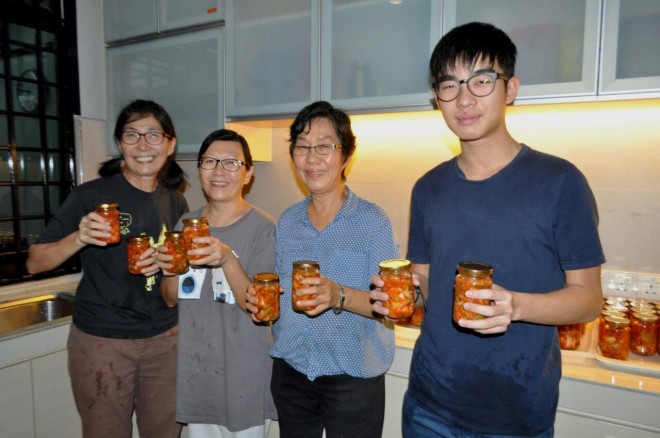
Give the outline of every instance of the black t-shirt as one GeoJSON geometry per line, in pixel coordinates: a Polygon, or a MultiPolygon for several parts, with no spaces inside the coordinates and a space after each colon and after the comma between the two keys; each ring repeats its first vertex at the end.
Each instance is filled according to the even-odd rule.
{"type": "Polygon", "coordinates": [[[80,219],[94,209],[94,204],[101,203],[118,202],[122,238],[120,243],[101,247],[90,244],[80,251],[83,274],[77,290],[77,296],[73,317],[74,324],[82,331],[92,335],[111,338],[140,339],[158,335],[177,324],[177,309],[168,307],[163,300],[160,291],[161,273],[151,277],[129,274],[127,266],[127,237],[133,235],[148,235],[157,242],[164,226],[168,231],[173,228],[180,216],[188,210],[185,198],[178,192],[159,186],[157,190],[151,193],[140,190],[130,184],[121,173],[115,175],[90,181],[76,188],[65,201],[39,238],[37,243],[48,243],[58,241],[78,229],[80,219]]]}

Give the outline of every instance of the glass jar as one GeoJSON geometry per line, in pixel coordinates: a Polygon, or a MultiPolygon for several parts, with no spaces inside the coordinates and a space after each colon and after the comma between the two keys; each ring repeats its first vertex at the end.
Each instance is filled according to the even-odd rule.
{"type": "Polygon", "coordinates": [[[582,334],[582,328],[583,324],[577,323],[575,324],[560,325],[557,327],[559,336],[560,348],[564,350],[574,350],[579,348],[582,334]]]}
{"type": "Polygon", "coordinates": [[[142,267],[138,267],[137,264],[140,260],[140,256],[151,246],[150,242],[150,238],[147,236],[134,236],[128,238],[127,246],[128,258],[128,269],[130,273],[136,275],[141,274],[142,267]]]}
{"type": "Polygon", "coordinates": [[[199,255],[189,255],[188,251],[201,248],[208,246],[208,244],[194,242],[193,239],[197,237],[206,237],[210,236],[210,231],[208,219],[204,217],[198,218],[189,218],[183,220],[183,229],[187,259],[190,261],[196,260],[206,257],[199,255]]]}
{"type": "Polygon", "coordinates": [[[305,300],[310,300],[315,298],[315,294],[296,295],[297,290],[310,287],[302,283],[303,279],[307,278],[320,277],[320,263],[315,261],[305,260],[301,260],[293,262],[292,281],[292,289],[291,293],[292,297],[292,307],[294,310],[303,311],[313,310],[316,306],[298,306],[295,302],[305,300]]]}
{"type": "Polygon", "coordinates": [[[97,237],[97,240],[103,241],[109,244],[117,243],[121,240],[118,204],[116,203],[100,203],[94,205],[95,212],[107,220],[111,228],[110,232],[111,236],[107,238],[105,237],[97,237]]]}
{"type": "Polygon", "coordinates": [[[379,264],[380,272],[380,276],[384,283],[380,290],[387,293],[389,297],[382,305],[390,311],[386,318],[396,320],[403,320],[411,317],[414,311],[415,306],[414,297],[414,289],[412,281],[411,261],[403,259],[393,259],[384,261],[379,264]]]}
{"type": "Polygon", "coordinates": [[[605,316],[602,328],[599,332],[598,345],[603,356],[609,358],[622,360],[626,360],[629,354],[630,340],[630,321],[628,318],[612,316],[605,316]]]}
{"type": "Polygon", "coordinates": [[[634,312],[632,316],[630,327],[630,349],[633,353],[645,356],[653,356],[656,352],[658,340],[657,323],[659,317],[655,313],[634,312]]]}
{"type": "Polygon", "coordinates": [[[460,262],[457,267],[458,273],[455,279],[453,311],[453,319],[457,324],[460,319],[475,320],[484,318],[486,316],[463,309],[463,305],[467,302],[483,305],[491,305],[491,300],[487,299],[476,299],[468,298],[465,294],[466,291],[472,289],[491,289],[493,283],[492,279],[493,267],[487,264],[478,262],[460,262]]]}
{"type": "Polygon", "coordinates": [[[598,319],[599,332],[602,331],[606,316],[613,316],[618,317],[627,318],[627,312],[623,312],[619,310],[609,309],[611,308],[606,308],[602,310],[598,319]]]}
{"type": "Polygon", "coordinates": [[[274,273],[268,272],[266,273],[259,273],[254,275],[254,286],[258,302],[255,306],[260,310],[255,314],[255,318],[262,322],[270,322],[274,321],[279,317],[280,307],[280,300],[279,302],[280,291],[279,276],[274,273]]]}
{"type": "Polygon", "coordinates": [[[164,244],[167,249],[167,254],[173,257],[169,263],[173,267],[168,271],[175,274],[180,274],[185,273],[188,269],[188,261],[186,257],[185,241],[183,232],[179,231],[170,231],[165,233],[165,239],[164,244]]]}

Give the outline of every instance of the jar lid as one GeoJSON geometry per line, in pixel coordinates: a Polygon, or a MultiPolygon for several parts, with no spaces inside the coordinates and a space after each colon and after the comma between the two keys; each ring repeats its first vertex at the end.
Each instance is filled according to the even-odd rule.
{"type": "Polygon", "coordinates": [[[380,262],[379,266],[382,271],[394,271],[402,269],[408,269],[411,265],[411,261],[404,259],[390,259],[392,260],[387,260],[380,262]]]}
{"type": "Polygon", "coordinates": [[[184,233],[181,231],[167,231],[165,234],[166,237],[170,237],[174,239],[179,239],[184,237],[184,233]]]}
{"type": "Polygon", "coordinates": [[[606,315],[604,319],[607,321],[619,326],[627,326],[630,324],[630,320],[628,318],[616,316],[608,315],[606,315]]]}
{"type": "Polygon", "coordinates": [[[268,283],[273,282],[278,282],[280,277],[276,274],[271,272],[265,272],[267,273],[262,273],[254,274],[254,282],[268,283]]]}
{"type": "Polygon", "coordinates": [[[184,226],[202,224],[208,224],[208,219],[205,217],[200,217],[198,218],[191,218],[183,219],[183,222],[184,226]]]}
{"type": "Polygon", "coordinates": [[[128,239],[129,242],[136,242],[149,241],[150,237],[148,236],[141,235],[139,236],[129,236],[128,239]]]}
{"type": "Polygon", "coordinates": [[[310,269],[308,268],[316,269],[320,269],[320,262],[309,260],[299,260],[293,262],[293,268],[296,269],[310,269]]]}
{"type": "Polygon", "coordinates": [[[625,317],[626,313],[623,311],[618,310],[609,308],[606,308],[601,311],[601,315],[606,316],[608,315],[620,317],[625,317]]]}
{"type": "Polygon", "coordinates": [[[633,312],[633,317],[638,319],[644,322],[655,322],[660,318],[657,314],[650,312],[633,312]]]}
{"type": "Polygon", "coordinates": [[[471,262],[462,262],[458,263],[458,268],[459,272],[467,274],[476,275],[491,275],[493,271],[493,267],[488,264],[480,262],[471,262]]]}
{"type": "Polygon", "coordinates": [[[118,208],[118,203],[114,202],[109,202],[111,203],[98,203],[93,205],[94,208],[97,209],[103,209],[114,208],[118,208]]]}

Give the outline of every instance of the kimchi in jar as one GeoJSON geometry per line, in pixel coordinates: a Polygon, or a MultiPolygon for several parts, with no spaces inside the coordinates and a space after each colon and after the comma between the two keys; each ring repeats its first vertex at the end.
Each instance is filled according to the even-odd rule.
{"type": "Polygon", "coordinates": [[[136,275],[141,274],[142,267],[137,266],[137,264],[140,260],[140,256],[150,247],[150,240],[148,236],[134,236],[128,238],[127,246],[128,260],[128,269],[130,273],[136,275]]]}
{"type": "Polygon", "coordinates": [[[389,310],[387,317],[388,319],[399,320],[410,318],[414,311],[415,306],[414,297],[414,289],[412,281],[411,262],[403,259],[394,259],[384,261],[379,264],[380,272],[380,276],[384,283],[380,290],[388,294],[388,300],[383,303],[383,306],[389,310]]]}
{"type": "Polygon", "coordinates": [[[167,249],[167,254],[173,257],[169,263],[173,267],[168,271],[176,274],[181,274],[186,272],[189,266],[186,256],[186,249],[184,236],[183,232],[176,231],[165,232],[165,240],[164,244],[167,249]]]}
{"type": "Polygon", "coordinates": [[[614,359],[625,360],[628,358],[630,346],[630,321],[628,318],[612,316],[605,316],[604,321],[599,332],[598,343],[601,353],[605,357],[614,359]]]}
{"type": "Polygon", "coordinates": [[[657,326],[658,316],[654,313],[633,312],[630,327],[630,349],[633,353],[646,356],[653,356],[656,352],[658,338],[657,326]]]}
{"type": "Polygon", "coordinates": [[[95,212],[107,220],[111,228],[110,232],[111,236],[109,237],[97,237],[97,240],[103,241],[109,244],[117,243],[121,240],[118,204],[116,203],[101,203],[94,205],[95,212]]]}
{"type": "Polygon", "coordinates": [[[259,273],[254,275],[254,286],[258,302],[255,306],[260,310],[255,314],[255,318],[262,322],[270,322],[274,321],[279,317],[280,309],[280,300],[279,302],[280,291],[279,276],[274,273],[268,272],[266,273],[259,273]]]}
{"type": "Polygon", "coordinates": [[[492,279],[493,267],[487,264],[478,262],[460,262],[457,267],[458,273],[455,279],[453,310],[453,319],[457,324],[460,319],[474,320],[486,318],[483,315],[464,309],[463,305],[467,302],[483,305],[491,305],[491,300],[487,299],[476,299],[468,298],[465,294],[466,291],[472,289],[491,289],[493,283],[492,279]]]}
{"type": "Polygon", "coordinates": [[[574,350],[579,348],[581,339],[583,332],[582,328],[585,324],[578,323],[574,324],[561,325],[557,326],[559,338],[560,348],[564,350],[574,350]]]}
{"type": "Polygon", "coordinates": [[[320,277],[320,263],[315,261],[303,260],[293,262],[291,300],[292,298],[292,307],[294,310],[303,311],[313,310],[316,306],[298,306],[296,301],[310,300],[315,298],[315,294],[296,295],[296,292],[300,289],[310,287],[302,283],[302,280],[306,278],[320,277]]]}
{"type": "Polygon", "coordinates": [[[197,260],[205,257],[201,255],[189,255],[188,251],[201,248],[208,246],[207,244],[194,242],[194,238],[199,237],[206,237],[210,236],[210,231],[208,219],[204,217],[198,218],[183,219],[183,229],[187,259],[190,261],[197,260]]]}

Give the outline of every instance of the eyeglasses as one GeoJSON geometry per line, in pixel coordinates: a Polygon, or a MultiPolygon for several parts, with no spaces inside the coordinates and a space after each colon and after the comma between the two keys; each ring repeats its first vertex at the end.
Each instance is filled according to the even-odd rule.
{"type": "Polygon", "coordinates": [[[454,101],[460,95],[461,89],[461,84],[465,83],[471,94],[477,97],[484,97],[489,95],[494,91],[497,79],[508,81],[509,77],[493,71],[476,74],[466,79],[460,80],[445,78],[433,83],[432,86],[439,100],[446,102],[454,101]]]}
{"type": "Polygon", "coordinates": [[[236,172],[244,165],[243,161],[236,159],[224,159],[220,160],[208,157],[203,157],[198,161],[198,166],[202,169],[208,170],[212,170],[216,168],[219,163],[225,171],[236,172]]]}
{"type": "Polygon", "coordinates": [[[159,145],[163,142],[164,138],[172,138],[169,134],[157,131],[150,131],[146,133],[140,133],[136,131],[123,131],[121,134],[121,141],[126,144],[131,145],[138,144],[140,137],[144,137],[146,142],[151,145],[159,145]]]}
{"type": "Polygon", "coordinates": [[[316,154],[324,156],[331,154],[335,150],[341,148],[342,146],[338,144],[319,144],[321,145],[310,146],[298,145],[294,145],[292,153],[295,156],[307,156],[310,152],[310,150],[314,150],[316,154]]]}

